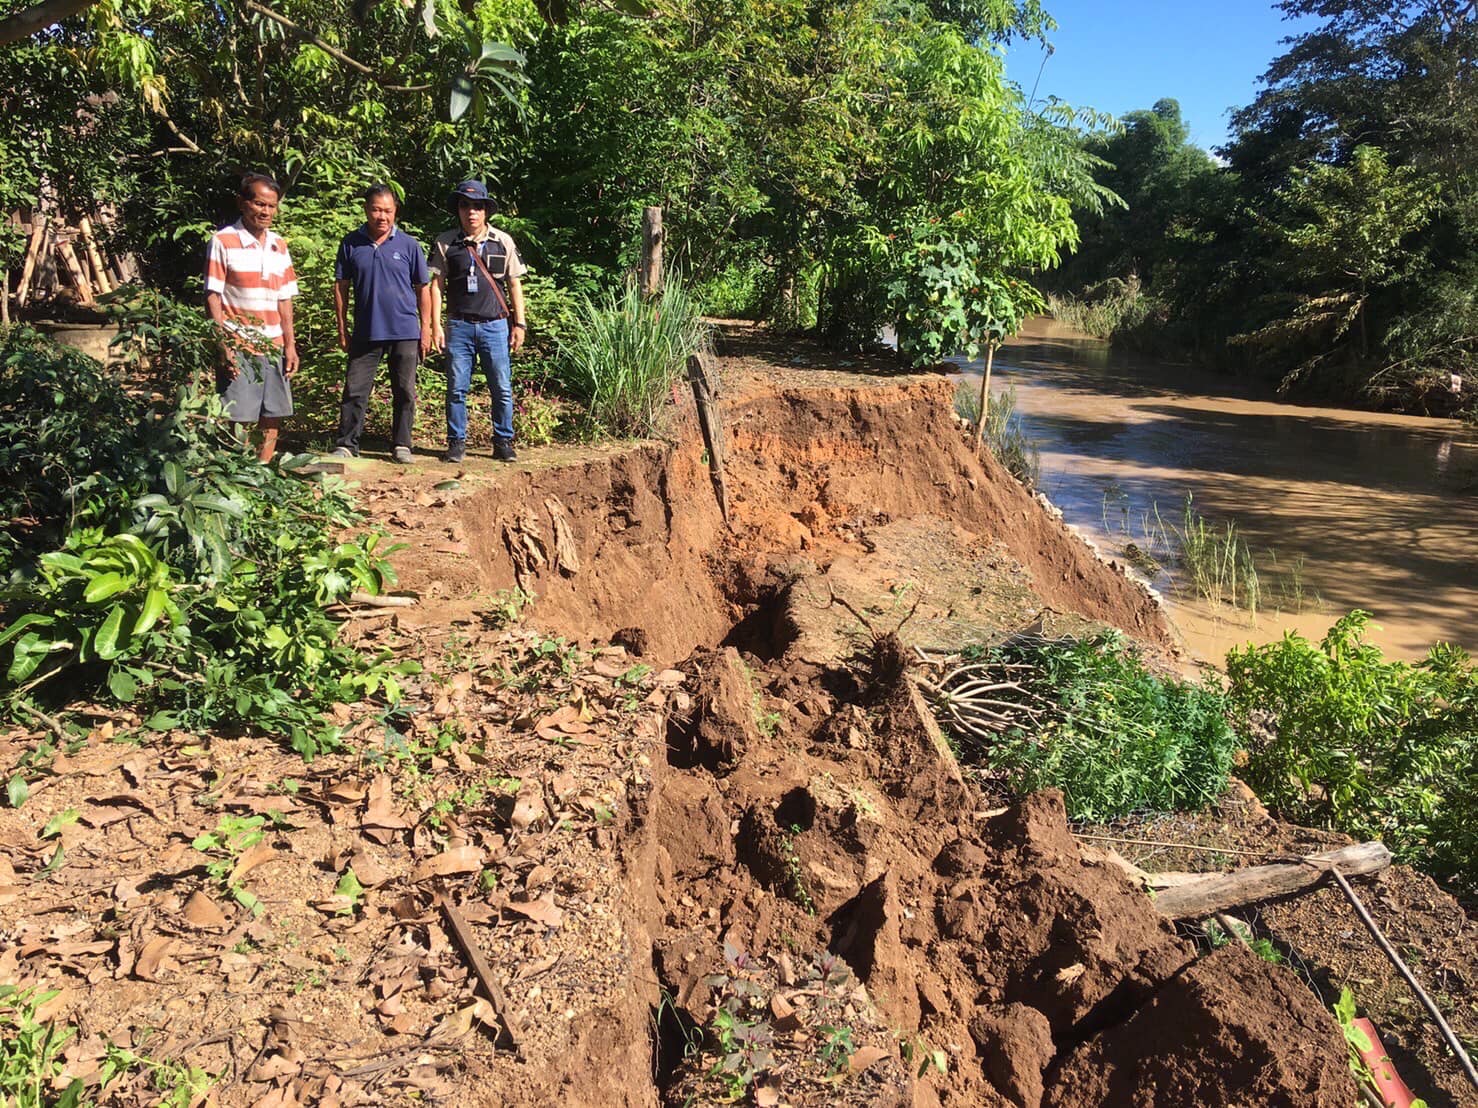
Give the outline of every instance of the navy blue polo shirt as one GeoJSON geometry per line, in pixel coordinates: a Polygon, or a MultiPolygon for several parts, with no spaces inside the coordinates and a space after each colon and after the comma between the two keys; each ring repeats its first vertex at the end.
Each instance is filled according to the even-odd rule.
{"type": "Polygon", "coordinates": [[[375,343],[420,339],[417,287],[429,284],[429,273],[425,257],[418,241],[395,226],[378,247],[363,226],[343,238],[335,261],[335,280],[351,282],[354,292],[353,341],[375,343]]]}

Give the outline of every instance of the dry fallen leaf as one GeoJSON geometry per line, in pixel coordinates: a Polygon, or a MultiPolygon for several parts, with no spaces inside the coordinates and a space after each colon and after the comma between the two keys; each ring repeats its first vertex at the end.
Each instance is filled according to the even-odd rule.
{"type": "Polygon", "coordinates": [[[277,853],[273,846],[267,843],[259,843],[244,852],[238,859],[228,879],[228,885],[239,886],[248,872],[275,858],[277,853]]]}
{"type": "Polygon", "coordinates": [[[478,847],[468,844],[448,850],[419,864],[412,873],[411,881],[420,882],[434,877],[477,872],[483,867],[483,853],[478,847]]]}
{"type": "Polygon", "coordinates": [[[175,941],[165,937],[157,936],[147,941],[139,952],[138,957],[133,968],[134,975],[143,980],[157,982],[163,972],[178,966],[169,956],[175,945],[175,941]]]}
{"type": "Polygon", "coordinates": [[[865,1046],[860,1048],[852,1054],[848,1062],[850,1070],[854,1073],[861,1073],[878,1062],[890,1056],[888,1050],[875,1046],[865,1046]]]}
{"type": "Polygon", "coordinates": [[[203,891],[197,890],[186,903],[182,915],[194,927],[205,929],[225,929],[228,925],[228,920],[217,905],[203,891]]]}
{"type": "Polygon", "coordinates": [[[550,892],[535,900],[525,901],[507,901],[506,908],[510,911],[550,928],[557,928],[562,924],[563,911],[554,904],[554,894],[550,892]]]}

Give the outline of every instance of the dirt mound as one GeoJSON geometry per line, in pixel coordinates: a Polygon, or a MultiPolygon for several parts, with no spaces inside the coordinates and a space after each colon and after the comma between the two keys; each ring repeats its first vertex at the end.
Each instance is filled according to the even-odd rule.
{"type": "Polygon", "coordinates": [[[1298,1108],[1355,1103],[1356,1093],[1343,1057],[1343,1043],[1327,1012],[1292,973],[1275,969],[1236,943],[1206,956],[1169,982],[1148,1005],[1069,1056],[1053,1075],[1047,1106],[1145,1104],[1218,1104],[1298,1108]]]}
{"type": "MultiPolygon", "coordinates": [[[[1343,1046],[1330,1018],[1291,973],[1252,959],[1195,961],[1195,953],[1117,868],[1088,863],[1069,832],[1060,794],[1045,792],[999,813],[982,813],[980,796],[963,781],[906,680],[884,702],[866,710],[848,704],[808,729],[799,722],[786,740],[753,732],[717,770],[670,764],[662,773],[648,816],[658,855],[660,923],[653,927],[658,974],[688,1026],[712,1026],[720,1001],[710,983],[732,973],[720,951],[728,950],[761,967],[755,987],[766,997],[790,997],[781,968],[787,958],[818,952],[840,957],[861,984],[878,1023],[895,1029],[927,1075],[912,1088],[913,1104],[1094,1105],[1114,1102],[1123,1089],[1159,1089],[1160,1076],[1116,1060],[1144,1037],[1134,1027],[1185,1024],[1191,1037],[1173,1044],[1160,1103],[1332,1103],[1354,1091],[1343,1071],[1343,1046]],[[1227,1056],[1195,1047],[1195,1028],[1233,1028],[1256,1046],[1227,1056]],[[1096,1058],[1102,1084],[1087,1082],[1096,1058]],[[706,902],[692,893],[700,885],[711,890],[706,902]],[[1199,1100],[1167,1094],[1196,1089],[1199,1100]]],[[[667,1103],[709,1102],[723,1093],[699,1072],[722,1059],[702,1052],[668,1086],[667,1103]]],[[[897,1086],[889,1082],[809,1097],[786,1085],[793,1104],[890,1103],[897,1086]]],[[[752,678],[763,684],[795,681],[785,664],[750,661],[752,678]]],[[[702,654],[690,666],[695,678],[714,684],[712,655],[702,654]]],[[[756,1022],[768,1036],[776,1022],[759,1007],[756,1022]]],[[[717,699],[738,713],[747,707],[733,695],[717,699]]]]}

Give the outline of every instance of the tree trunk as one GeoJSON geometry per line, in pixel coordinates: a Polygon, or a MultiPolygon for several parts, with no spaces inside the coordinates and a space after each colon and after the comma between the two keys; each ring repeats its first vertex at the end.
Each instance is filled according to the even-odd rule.
{"type": "Polygon", "coordinates": [[[982,380],[979,408],[976,430],[977,450],[983,442],[985,427],[988,415],[989,405],[989,390],[995,347],[995,343],[988,343],[986,364],[982,380]]]}

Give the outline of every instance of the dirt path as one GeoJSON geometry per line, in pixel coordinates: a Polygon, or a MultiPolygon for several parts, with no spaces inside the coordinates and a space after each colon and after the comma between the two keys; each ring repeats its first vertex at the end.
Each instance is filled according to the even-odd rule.
{"type": "MultiPolygon", "coordinates": [[[[406,547],[395,557],[416,607],[359,613],[345,633],[426,666],[392,714],[343,707],[347,749],[307,765],[261,738],[141,734],[127,715],[99,716],[90,743],[38,763],[26,805],[0,816],[0,978],[60,990],[47,1011],[79,1029],[62,1057],[74,1076],[98,1070],[111,1043],[218,1076],[208,1098],[222,1105],[368,1104],[643,1105],[744,1101],[764,1105],[1351,1104],[1339,1030],[1296,976],[1234,948],[1204,958],[1116,870],[1084,861],[1053,794],[998,808],[964,777],[906,679],[891,628],[903,623],[908,647],[953,648],[1029,624],[1068,629],[1106,621],[1163,646],[1164,622],[1143,590],[1091,552],[990,460],[977,460],[950,414],[947,381],[773,364],[775,351],[740,345],[726,363],[734,526],[724,529],[696,438],[465,468],[356,466],[366,505],[406,547]],[[440,900],[456,905],[492,970],[496,996],[482,996],[440,900]]],[[[109,1091],[108,1103],[155,1103],[145,1086],[189,1071],[157,1068],[109,1091]]],[[[14,731],[0,739],[7,766],[34,750],[43,735],[14,731]]]]}

